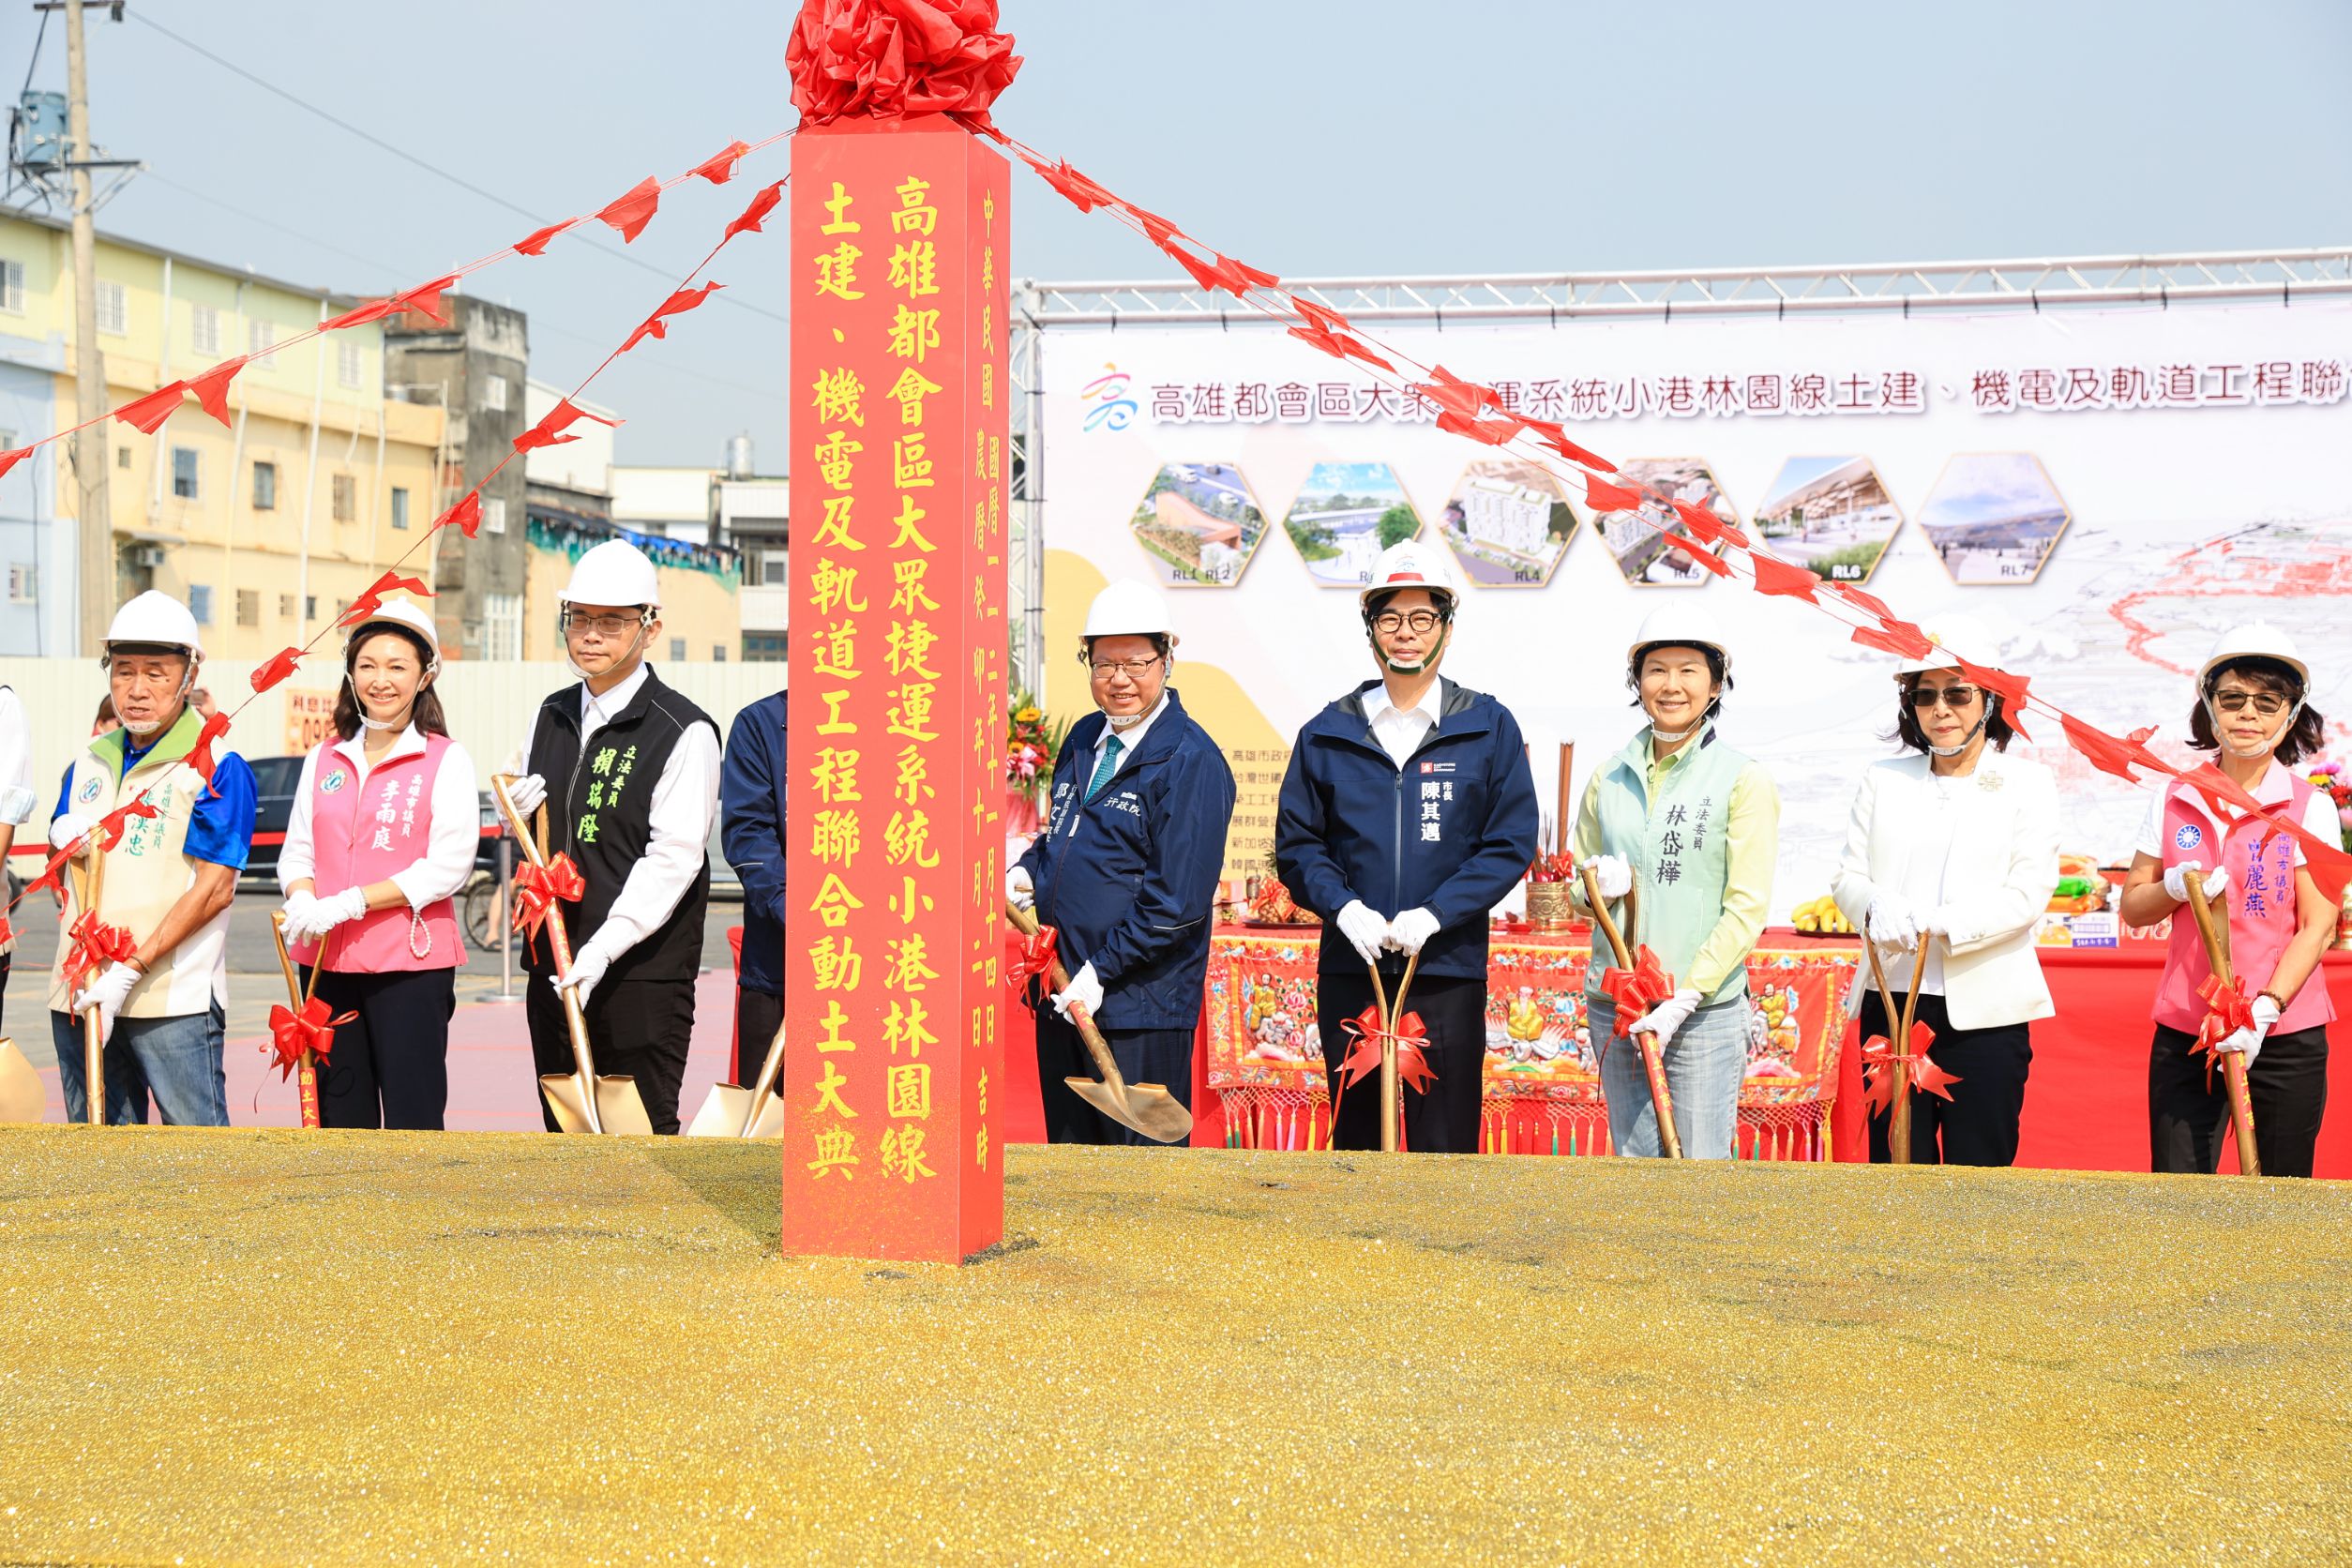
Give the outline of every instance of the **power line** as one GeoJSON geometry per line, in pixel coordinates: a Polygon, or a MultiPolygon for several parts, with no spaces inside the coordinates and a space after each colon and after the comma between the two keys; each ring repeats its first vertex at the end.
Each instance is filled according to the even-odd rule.
{"type": "MultiPolygon", "coordinates": [[[[415,154],[304,99],[154,21],[142,10],[130,10],[128,15],[179,45],[253,84],[357,138],[468,192],[541,226],[551,220],[496,193],[429,162],[415,154]]],[[[667,279],[674,275],[631,252],[612,249],[583,234],[578,242],[594,250],[667,279]]],[[[788,317],[753,304],[733,294],[721,294],[719,301],[783,324],[788,317]]]]}

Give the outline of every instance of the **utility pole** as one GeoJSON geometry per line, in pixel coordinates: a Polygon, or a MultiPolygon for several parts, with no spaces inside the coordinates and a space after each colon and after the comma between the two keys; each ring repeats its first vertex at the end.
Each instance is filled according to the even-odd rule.
{"type": "Polygon", "coordinates": [[[109,489],[109,431],[102,420],[110,406],[97,323],[92,158],[86,84],[83,7],[76,0],[62,5],[67,31],[72,255],[75,282],[75,353],[77,375],[77,423],[98,421],[71,437],[70,460],[78,489],[77,527],[81,654],[97,654],[115,607],[115,556],[109,489]]]}

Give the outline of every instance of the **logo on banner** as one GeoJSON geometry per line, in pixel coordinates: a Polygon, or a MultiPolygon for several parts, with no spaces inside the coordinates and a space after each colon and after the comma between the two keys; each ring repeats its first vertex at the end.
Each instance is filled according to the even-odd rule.
{"type": "Polygon", "coordinates": [[[343,768],[339,766],[323,780],[320,786],[322,792],[330,793],[337,792],[345,787],[350,780],[350,774],[343,768]]]}
{"type": "Polygon", "coordinates": [[[1083,433],[1104,429],[1115,431],[1126,429],[1135,416],[1138,404],[1126,395],[1132,379],[1113,363],[1106,362],[1103,368],[1105,373],[1087,384],[1079,395],[1087,406],[1081,427],[1083,433]]]}
{"type": "Polygon", "coordinates": [[[2173,837],[2173,841],[2176,848],[2184,852],[2193,851],[2200,847],[2204,840],[2203,829],[2194,823],[2185,823],[2177,829],[2173,837]]]}

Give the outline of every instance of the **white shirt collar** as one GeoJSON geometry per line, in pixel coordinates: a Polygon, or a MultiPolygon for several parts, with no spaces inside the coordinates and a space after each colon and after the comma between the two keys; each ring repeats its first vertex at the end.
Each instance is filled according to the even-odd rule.
{"type": "Polygon", "coordinates": [[[1107,721],[1094,747],[1097,757],[1102,755],[1110,738],[1116,736],[1121,742],[1123,758],[1134,755],[1146,732],[1167,710],[1168,699],[1165,688],[1159,701],[1137,723],[1123,730],[1116,729],[1107,721]]]}
{"type": "Polygon", "coordinates": [[[650,664],[641,660],[636,670],[620,683],[599,696],[593,692],[585,681],[580,683],[581,718],[585,720],[593,716],[600,723],[609,721],[623,711],[633,700],[649,675],[650,664]]]}
{"type": "Polygon", "coordinates": [[[1433,728],[1439,721],[1438,705],[1440,701],[1443,682],[1441,677],[1432,683],[1420,701],[1411,708],[1401,710],[1396,708],[1384,681],[1378,684],[1365,705],[1367,722],[1376,724],[1392,715],[1398,718],[1421,718],[1433,728]]]}
{"type": "Polygon", "coordinates": [[[428,749],[426,739],[412,723],[405,727],[384,756],[372,764],[368,762],[364,751],[367,731],[364,728],[351,738],[336,742],[332,749],[349,761],[362,773],[408,756],[421,754],[428,749]]]}

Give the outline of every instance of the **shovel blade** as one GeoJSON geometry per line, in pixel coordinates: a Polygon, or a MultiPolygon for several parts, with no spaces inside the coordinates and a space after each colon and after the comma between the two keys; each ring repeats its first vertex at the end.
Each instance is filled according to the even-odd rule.
{"type": "MultiPolygon", "coordinates": [[[[653,1129],[633,1078],[626,1075],[598,1076],[595,1088],[597,1120],[604,1134],[618,1136],[651,1136],[653,1129]]],[[[547,1075],[539,1079],[542,1091],[562,1132],[585,1134],[597,1130],[582,1103],[577,1075],[547,1075]]]]}
{"type": "Polygon", "coordinates": [[[1125,1085],[1123,1094],[1112,1086],[1092,1078],[1073,1077],[1064,1079],[1070,1089],[1113,1121],[1160,1143],[1173,1143],[1188,1138],[1193,1123],[1191,1113],[1161,1086],[1146,1084],[1125,1085]]]}
{"type": "Polygon", "coordinates": [[[757,1139],[780,1139],[785,1129],[782,1099],[771,1093],[761,1096],[764,1102],[747,1132],[744,1129],[746,1119],[752,1109],[754,1091],[732,1085],[716,1084],[686,1134],[695,1137],[746,1137],[757,1139]]]}
{"type": "Polygon", "coordinates": [[[579,1081],[575,1075],[543,1075],[539,1080],[543,1096],[562,1133],[585,1134],[594,1131],[588,1112],[581,1099],[579,1081]]]}
{"type": "Polygon", "coordinates": [[[11,1039],[0,1038],[0,1123],[38,1123],[44,1119],[45,1093],[37,1071],[11,1039]]]}

